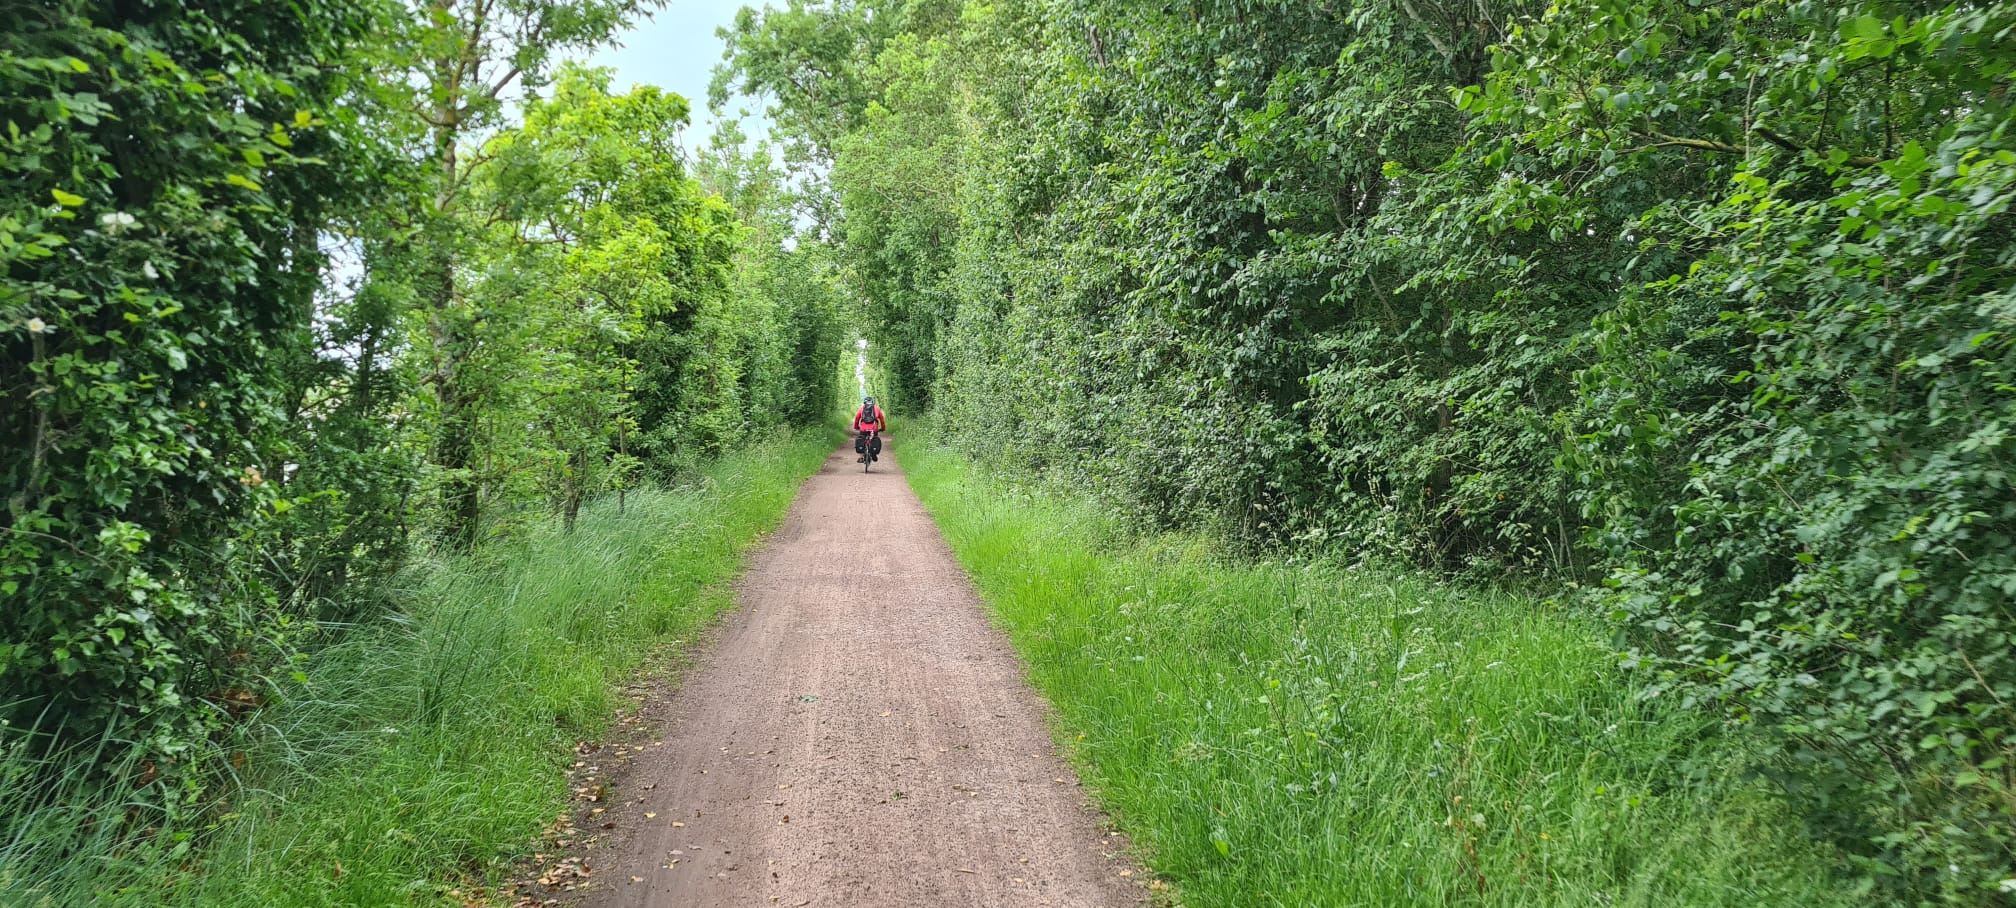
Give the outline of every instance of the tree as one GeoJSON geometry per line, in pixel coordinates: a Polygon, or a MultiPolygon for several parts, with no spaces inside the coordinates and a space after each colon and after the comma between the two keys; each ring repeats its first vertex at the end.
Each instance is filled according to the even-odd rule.
{"type": "Polygon", "coordinates": [[[305,1],[280,12],[258,2],[140,6],[70,0],[15,8],[0,43],[0,117],[10,124],[0,158],[13,190],[0,205],[0,367],[6,401],[0,409],[0,467],[9,490],[0,551],[0,734],[39,733],[38,745],[54,749],[87,734],[127,741],[149,768],[139,781],[199,788],[202,743],[225,719],[260,701],[258,677],[276,628],[271,595],[252,557],[264,514],[273,506],[285,408],[279,366],[305,345],[321,264],[317,234],[347,202],[349,172],[317,160],[328,110],[346,88],[345,72],[316,62],[343,60],[383,11],[370,3],[305,1]]]}
{"type": "Polygon", "coordinates": [[[469,184],[490,160],[480,152],[465,160],[466,144],[501,125],[509,90],[540,85],[555,54],[602,44],[639,14],[661,5],[655,0],[431,0],[403,43],[415,49],[409,64],[411,83],[421,86],[415,112],[427,126],[427,155],[438,167],[429,209],[419,230],[431,253],[421,294],[427,313],[426,330],[432,363],[423,381],[433,394],[432,462],[439,471],[442,530],[451,547],[466,548],[476,540],[481,520],[481,480],[475,475],[480,413],[484,405],[485,387],[463,368],[480,343],[484,313],[468,304],[461,273],[472,231],[493,218],[491,213],[471,210],[469,184]]]}

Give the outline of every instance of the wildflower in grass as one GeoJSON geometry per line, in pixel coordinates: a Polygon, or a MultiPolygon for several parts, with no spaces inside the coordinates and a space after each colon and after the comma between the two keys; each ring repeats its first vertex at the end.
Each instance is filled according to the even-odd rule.
{"type": "Polygon", "coordinates": [[[46,322],[39,318],[29,318],[25,325],[26,329],[32,334],[43,334],[49,332],[49,327],[46,322]]]}
{"type": "Polygon", "coordinates": [[[103,214],[100,219],[100,225],[106,232],[115,234],[133,226],[137,223],[137,219],[131,214],[122,211],[103,214]]]}

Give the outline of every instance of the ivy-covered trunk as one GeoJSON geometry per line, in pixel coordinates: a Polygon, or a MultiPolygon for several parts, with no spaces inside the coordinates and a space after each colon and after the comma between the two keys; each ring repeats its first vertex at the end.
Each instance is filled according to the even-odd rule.
{"type": "Polygon", "coordinates": [[[439,516],[442,538],[453,548],[463,551],[473,545],[480,524],[481,490],[475,468],[478,443],[477,408],[474,390],[466,386],[464,360],[470,343],[466,335],[466,319],[456,295],[454,261],[446,250],[436,254],[427,307],[427,323],[434,368],[428,378],[436,408],[430,457],[437,472],[441,503],[439,516]]]}

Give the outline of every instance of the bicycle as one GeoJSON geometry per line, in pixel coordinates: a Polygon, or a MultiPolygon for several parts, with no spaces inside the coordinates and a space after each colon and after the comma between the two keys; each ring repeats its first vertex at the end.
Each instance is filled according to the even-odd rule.
{"type": "Polygon", "coordinates": [[[876,450],[879,446],[879,431],[872,433],[866,430],[861,430],[857,437],[857,447],[862,452],[861,461],[864,467],[864,473],[872,470],[872,465],[879,455],[876,450]]]}

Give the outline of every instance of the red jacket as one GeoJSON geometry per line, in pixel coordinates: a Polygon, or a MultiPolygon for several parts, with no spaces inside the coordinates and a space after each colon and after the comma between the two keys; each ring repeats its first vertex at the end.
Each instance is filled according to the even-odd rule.
{"type": "Polygon", "coordinates": [[[886,416],[878,404],[871,414],[864,414],[864,409],[857,409],[853,422],[854,431],[872,431],[877,432],[886,430],[886,416]]]}

